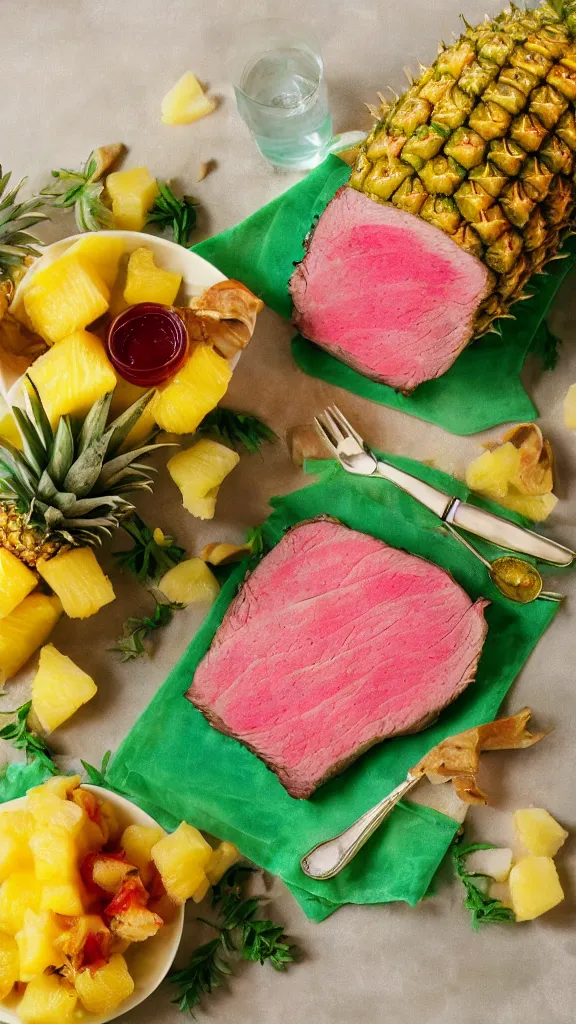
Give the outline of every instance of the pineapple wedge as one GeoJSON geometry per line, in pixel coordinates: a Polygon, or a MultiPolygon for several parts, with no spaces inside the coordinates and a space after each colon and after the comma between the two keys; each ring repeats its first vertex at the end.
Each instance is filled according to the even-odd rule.
{"type": "Polygon", "coordinates": [[[115,599],[114,591],[109,579],[104,574],[91,548],[75,548],[61,552],[49,560],[39,559],[37,566],[39,573],[60,599],[65,613],[71,618],[85,618],[94,614],[101,608],[115,599]]]}
{"type": "Polygon", "coordinates": [[[34,276],[24,296],[24,306],[34,330],[49,343],[53,344],[86,327],[106,312],[108,308],[110,295],[108,287],[91,262],[81,256],[66,254],[34,276]]]}
{"type": "Polygon", "coordinates": [[[145,225],[148,213],[154,204],[158,194],[158,186],[156,181],[150,174],[146,166],[127,170],[118,171],[111,174],[106,178],[106,188],[112,201],[112,207],[116,228],[134,231],[141,231],[145,225]]]}
{"type": "Polygon", "coordinates": [[[166,834],[160,826],[149,826],[129,825],[122,834],[120,842],[129,862],[137,866],[144,885],[149,885],[153,877],[154,871],[151,853],[152,849],[166,834]]]}
{"type": "Polygon", "coordinates": [[[161,108],[162,120],[166,125],[185,124],[193,122],[211,113],[216,107],[216,101],[207,97],[201,85],[192,72],[186,72],[163,98],[161,108]]]}
{"type": "Polygon", "coordinates": [[[496,500],[505,498],[509,491],[510,480],[520,472],[521,452],[510,442],[506,442],[494,450],[485,452],[472,462],[466,470],[466,484],[473,490],[484,494],[496,500]]]}
{"type": "Polygon", "coordinates": [[[41,884],[37,880],[33,871],[20,871],[12,873],[0,888],[0,929],[10,935],[15,936],[24,926],[25,912],[29,911],[39,912],[42,892],[41,884]]]}
{"type": "Polygon", "coordinates": [[[181,562],[166,572],[158,584],[159,589],[168,599],[172,603],[182,604],[186,606],[198,602],[213,602],[218,595],[220,588],[217,580],[205,562],[199,558],[193,558],[181,562]]]}
{"type": "Polygon", "coordinates": [[[106,234],[94,234],[88,233],[72,245],[67,251],[66,255],[79,255],[87,260],[93,266],[107,286],[112,290],[117,277],[120,260],[124,252],[124,241],[112,233],[106,234]]]}
{"type": "Polygon", "coordinates": [[[202,438],[187,450],[179,452],[168,461],[167,468],[172,478],[181,491],[184,506],[191,514],[203,519],[210,519],[214,517],[217,497],[220,485],[228,474],[235,468],[239,461],[239,454],[213,440],[202,438]]]}
{"type": "Polygon", "coordinates": [[[205,873],[210,884],[215,885],[221,880],[224,875],[241,857],[239,850],[231,843],[223,840],[216,849],[212,853],[209,861],[205,869],[205,873]]]}
{"type": "Polygon", "coordinates": [[[195,893],[203,883],[205,876],[205,869],[212,855],[212,849],[197,829],[184,822],[182,822],[176,831],[160,840],[152,849],[152,858],[159,872],[168,896],[178,904],[183,903],[195,893]]]}
{"type": "Polygon", "coordinates": [[[18,980],[20,971],[19,964],[18,946],[15,939],[5,933],[0,932],[0,1000],[4,1000],[9,994],[18,980]]]}
{"type": "Polygon", "coordinates": [[[565,898],[552,857],[540,856],[527,856],[518,861],[511,869],[509,883],[512,906],[517,921],[533,920],[556,906],[565,898]]]}
{"type": "Polygon", "coordinates": [[[564,425],[569,429],[576,430],[576,384],[570,385],[570,387],[565,397],[563,405],[563,411],[564,425]]]}
{"type": "Polygon", "coordinates": [[[98,337],[84,330],[79,330],[64,339],[37,359],[27,373],[37,388],[51,424],[55,428],[61,416],[68,414],[72,416],[84,418],[96,400],[115,388],[116,376],[106,354],[103,344],[98,337]]]}
{"type": "Polygon", "coordinates": [[[49,644],[41,649],[38,670],[32,683],[32,709],[45,733],[50,733],[74,714],[81,706],[89,701],[97,692],[97,687],[92,679],[69,658],[58,651],[53,645],[49,644]]]}
{"type": "Polygon", "coordinates": [[[535,522],[540,522],[545,520],[555,508],[558,502],[558,498],[554,494],[536,495],[528,495],[516,493],[510,489],[502,504],[507,508],[518,513],[535,522]]]}
{"type": "Polygon", "coordinates": [[[147,302],[154,302],[170,306],[176,299],[182,280],[182,275],[165,270],[156,266],[153,252],[144,246],[132,252],[128,263],[127,278],[124,293],[125,302],[129,305],[147,302]]]}
{"type": "Polygon", "coordinates": [[[74,988],[57,974],[40,974],[27,985],[24,995],[18,1006],[18,1015],[24,1024],[73,1024],[77,1018],[75,1014],[78,998],[74,988]]]}
{"type": "Polygon", "coordinates": [[[554,857],[565,841],[569,833],[551,816],[547,810],[539,808],[519,809],[514,814],[514,826],[519,839],[527,851],[536,856],[554,857]]]}
{"type": "Polygon", "coordinates": [[[55,944],[62,931],[53,914],[49,911],[37,913],[31,910],[25,910],[23,927],[15,936],[18,947],[20,964],[20,981],[31,982],[35,976],[42,973],[49,967],[58,967],[64,964],[64,957],[55,944]]]}
{"type": "Polygon", "coordinates": [[[225,394],[232,375],[230,364],[209,345],[199,344],[193,350],[186,362],[170,381],[159,389],[150,404],[156,422],[161,429],[178,434],[191,433],[195,431],[206,414],[214,408],[225,394]]]}
{"type": "Polygon", "coordinates": [[[57,597],[33,592],[8,616],[0,621],[0,684],[3,684],[19,672],[39,646],[46,642],[62,613],[62,605],[57,597]]]}
{"type": "Polygon", "coordinates": [[[75,977],[75,989],[85,1010],[98,1015],[111,1013],[124,1001],[131,995],[134,989],[134,983],[129,973],[127,965],[123,956],[119,954],[113,954],[108,962],[103,966],[94,971],[88,968],[81,971],[75,977]]]}
{"type": "Polygon", "coordinates": [[[37,577],[22,561],[5,548],[0,548],[0,620],[11,614],[37,585],[37,577]]]}

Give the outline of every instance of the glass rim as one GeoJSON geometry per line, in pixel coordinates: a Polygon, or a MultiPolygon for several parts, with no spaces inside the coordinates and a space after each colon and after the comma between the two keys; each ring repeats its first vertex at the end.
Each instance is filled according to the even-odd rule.
{"type": "MultiPolygon", "coordinates": [[[[305,24],[285,18],[262,18],[251,20],[242,24],[240,30],[241,34],[247,34],[249,30],[254,28],[262,30],[268,27],[273,31],[274,26],[281,28],[294,35],[294,41],[298,41],[314,58],[318,62],[320,74],[314,89],[303,98],[303,102],[310,100],[319,90],[324,77],[325,67],[323,57],[320,51],[320,42],[313,29],[305,24]],[[307,33],[309,40],[305,38],[307,33]]],[[[240,93],[247,102],[254,106],[270,110],[278,110],[282,109],[273,104],[260,101],[249,95],[242,87],[240,83],[246,68],[252,60],[267,53],[273,48],[272,41],[268,40],[260,51],[255,51],[252,56],[244,61],[241,72],[235,71],[232,75],[232,82],[235,92],[240,93]]]]}

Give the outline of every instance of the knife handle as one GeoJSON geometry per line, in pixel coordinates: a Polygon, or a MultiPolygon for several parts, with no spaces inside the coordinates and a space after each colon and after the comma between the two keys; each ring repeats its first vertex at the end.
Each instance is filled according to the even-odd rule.
{"type": "Polygon", "coordinates": [[[464,530],[489,541],[500,547],[530,555],[539,560],[560,566],[570,565],[576,554],[569,549],[533,531],[526,529],[476,506],[456,500],[451,506],[445,517],[446,521],[464,530]]]}
{"type": "Polygon", "coordinates": [[[397,485],[400,489],[409,494],[441,518],[443,518],[452,501],[451,495],[443,492],[412,475],[378,459],[377,471],[378,475],[397,485]]]}

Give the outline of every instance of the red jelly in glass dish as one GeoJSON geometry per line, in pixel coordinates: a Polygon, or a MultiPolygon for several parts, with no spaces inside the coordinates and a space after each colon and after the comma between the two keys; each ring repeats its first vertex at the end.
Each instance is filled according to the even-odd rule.
{"type": "Polygon", "coordinates": [[[106,342],[110,361],[120,376],[130,383],[146,388],[158,386],[176,373],[186,358],[188,351],[188,336],[184,323],[173,309],[158,303],[149,302],[134,305],[125,310],[116,317],[109,327],[106,342]]]}

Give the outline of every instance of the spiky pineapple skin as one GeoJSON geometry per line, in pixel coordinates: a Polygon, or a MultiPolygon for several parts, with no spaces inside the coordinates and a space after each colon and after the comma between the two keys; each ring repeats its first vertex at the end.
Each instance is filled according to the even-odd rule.
{"type": "Polygon", "coordinates": [[[361,148],[349,184],[376,201],[395,205],[436,225],[490,268],[492,289],[479,308],[474,325],[476,337],[490,329],[495,318],[508,315],[509,307],[521,298],[526,281],[557,255],[565,229],[569,226],[576,199],[573,174],[576,145],[576,42],[576,2],[563,2],[561,16],[546,2],[536,11],[522,11],[513,6],[490,22],[467,28],[452,47],[441,47],[438,58],[391,107],[381,109],[373,130],[361,148]]]}
{"type": "Polygon", "coordinates": [[[19,511],[14,504],[0,502],[0,546],[15,554],[23,563],[31,568],[35,568],[37,563],[40,558],[48,559],[54,556],[63,547],[68,545],[52,534],[48,539],[43,531],[30,526],[25,515],[19,511]]]}

